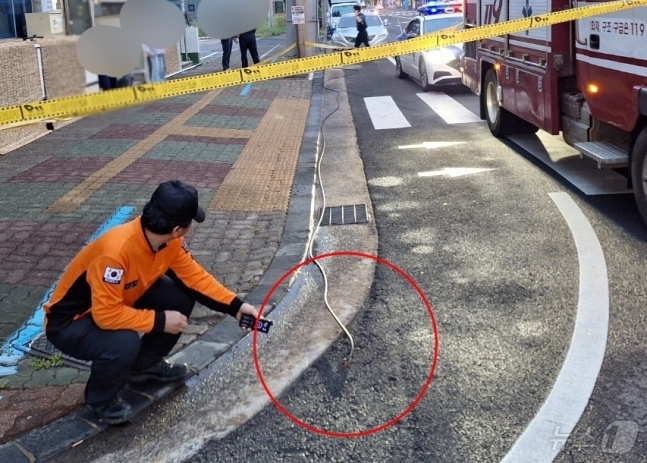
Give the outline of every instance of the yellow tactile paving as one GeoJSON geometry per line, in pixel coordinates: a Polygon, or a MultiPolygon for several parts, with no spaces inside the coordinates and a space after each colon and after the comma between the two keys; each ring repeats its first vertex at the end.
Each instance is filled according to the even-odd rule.
{"type": "Polygon", "coordinates": [[[142,156],[158,143],[164,140],[168,135],[177,133],[188,121],[192,117],[209,104],[222,90],[218,89],[207,93],[197,102],[160,128],[99,170],[95,172],[74,188],[51,205],[47,211],[51,213],[71,213],[108,181],[142,156]]]}
{"type": "Polygon", "coordinates": [[[287,211],[292,184],[310,103],[309,98],[305,94],[303,98],[289,99],[277,97],[273,102],[210,203],[207,209],[214,210],[259,212],[268,211],[287,211]]]}

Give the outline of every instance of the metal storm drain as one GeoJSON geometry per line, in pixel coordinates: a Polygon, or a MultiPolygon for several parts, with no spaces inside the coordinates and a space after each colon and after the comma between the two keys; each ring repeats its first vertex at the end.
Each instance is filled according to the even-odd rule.
{"type": "Polygon", "coordinates": [[[350,205],[330,207],[325,208],[321,224],[322,226],[335,225],[343,225],[364,223],[368,223],[368,218],[365,204],[360,204],[356,205],[350,205]]]}
{"type": "MultiPolygon", "coordinates": [[[[50,359],[55,355],[61,352],[49,342],[44,333],[33,340],[30,346],[29,354],[35,356],[50,359]]],[[[85,370],[89,370],[90,368],[91,362],[77,359],[63,354],[62,357],[62,363],[68,366],[85,370]]]]}

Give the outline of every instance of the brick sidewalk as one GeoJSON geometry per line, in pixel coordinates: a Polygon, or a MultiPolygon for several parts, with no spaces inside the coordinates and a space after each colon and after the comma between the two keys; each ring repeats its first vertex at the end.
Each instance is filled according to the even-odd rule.
{"type": "MultiPolygon", "coordinates": [[[[161,181],[178,178],[197,186],[208,219],[194,228],[187,238],[194,257],[227,286],[244,298],[256,287],[279,249],[312,92],[312,81],[300,77],[255,83],[241,95],[242,86],[158,101],[148,105],[81,119],[0,158],[0,258],[4,264],[0,269],[0,340],[2,344],[32,315],[68,263],[90,237],[121,207],[132,207],[129,219],[135,216],[161,181]]],[[[31,356],[21,359],[14,374],[0,378],[0,444],[80,408],[87,371],[67,366],[39,369],[31,356]]],[[[219,325],[226,317],[198,306],[174,353],[198,339],[201,335],[219,325]]],[[[201,73],[217,70],[218,59],[201,68],[201,73]]]]}

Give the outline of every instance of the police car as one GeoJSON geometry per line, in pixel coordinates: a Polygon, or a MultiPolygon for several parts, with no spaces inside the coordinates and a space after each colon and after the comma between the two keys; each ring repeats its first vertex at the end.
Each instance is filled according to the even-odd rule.
{"type": "Polygon", "coordinates": [[[457,13],[462,12],[462,2],[457,2],[454,0],[439,1],[437,0],[428,2],[417,8],[420,15],[425,15],[446,14],[457,13]]]}
{"type": "MultiPolygon", "coordinates": [[[[463,51],[462,44],[456,44],[426,51],[411,53],[395,57],[397,78],[404,79],[409,76],[417,80],[425,91],[429,91],[444,86],[462,85],[461,79],[460,60],[463,51]]],[[[449,30],[461,28],[463,21],[463,13],[443,13],[430,15],[418,16],[412,19],[396,40],[406,40],[437,32],[445,29],[449,30]]]]}

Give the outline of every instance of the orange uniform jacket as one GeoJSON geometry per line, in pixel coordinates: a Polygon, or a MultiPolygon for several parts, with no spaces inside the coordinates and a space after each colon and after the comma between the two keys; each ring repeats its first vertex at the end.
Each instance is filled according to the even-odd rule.
{"type": "Polygon", "coordinates": [[[136,309],[132,306],[161,275],[167,275],[188,291],[197,301],[212,309],[235,316],[243,301],[222,285],[192,258],[182,239],[175,239],[162,246],[157,252],[153,251],[144,233],[140,217],[130,222],[111,229],[89,244],[72,260],[45,306],[47,332],[59,332],[76,319],[89,314],[100,328],[110,330],[125,329],[147,333],[153,331],[162,332],[165,324],[165,314],[148,309],[136,309]]]}

